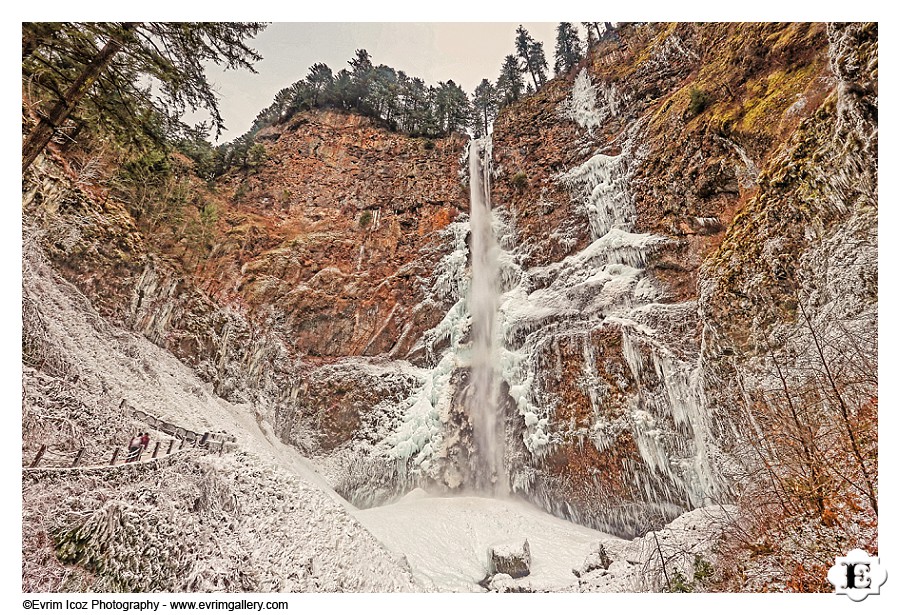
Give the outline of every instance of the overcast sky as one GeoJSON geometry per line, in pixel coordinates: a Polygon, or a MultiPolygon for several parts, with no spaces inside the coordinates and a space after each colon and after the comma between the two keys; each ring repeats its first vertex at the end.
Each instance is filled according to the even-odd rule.
{"type": "MultiPolygon", "coordinates": [[[[242,71],[224,71],[214,68],[208,75],[221,96],[220,107],[228,132],[223,134],[220,141],[231,140],[247,131],[259,111],[270,104],[279,90],[306,76],[309,67],[316,62],[326,62],[335,73],[342,68],[349,68],[347,62],[358,48],[367,48],[375,64],[385,64],[410,75],[420,77],[430,84],[452,79],[470,94],[484,77],[495,82],[505,55],[515,53],[515,33],[518,23],[273,23],[255,39],[253,45],[265,59],[256,64],[257,75],[242,71]]],[[[544,42],[545,54],[552,69],[556,23],[522,23],[534,38],[544,42]]]]}

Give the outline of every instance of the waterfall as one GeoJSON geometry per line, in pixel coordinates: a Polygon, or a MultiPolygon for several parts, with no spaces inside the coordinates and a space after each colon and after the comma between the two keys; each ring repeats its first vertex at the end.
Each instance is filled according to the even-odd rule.
{"type": "Polygon", "coordinates": [[[470,190],[471,267],[472,279],[469,296],[469,309],[472,319],[472,351],[468,406],[479,458],[476,481],[479,488],[502,494],[508,491],[506,471],[504,464],[504,425],[498,403],[498,382],[494,369],[496,360],[495,343],[495,323],[500,290],[499,283],[496,242],[493,234],[490,195],[490,142],[486,139],[472,141],[469,148],[470,190]]]}

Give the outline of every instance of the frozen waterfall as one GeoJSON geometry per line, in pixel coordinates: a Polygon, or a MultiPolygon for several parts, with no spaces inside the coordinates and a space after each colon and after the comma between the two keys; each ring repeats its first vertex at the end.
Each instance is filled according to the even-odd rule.
{"type": "Polygon", "coordinates": [[[469,295],[469,310],[472,317],[472,352],[468,409],[478,450],[479,464],[477,479],[479,487],[501,495],[507,492],[507,473],[504,466],[504,425],[497,400],[499,388],[494,366],[496,360],[495,339],[495,321],[500,294],[496,242],[493,234],[490,195],[490,143],[487,138],[471,142],[469,152],[470,185],[471,283],[469,295]]]}

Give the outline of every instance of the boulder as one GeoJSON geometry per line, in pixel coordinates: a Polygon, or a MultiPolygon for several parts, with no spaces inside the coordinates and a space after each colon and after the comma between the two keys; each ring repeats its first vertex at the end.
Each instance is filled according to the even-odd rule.
{"type": "Polygon", "coordinates": [[[503,593],[508,589],[508,582],[513,580],[510,575],[503,573],[499,573],[490,578],[487,584],[487,589],[494,592],[503,593]]]}
{"type": "Polygon", "coordinates": [[[493,546],[489,551],[489,573],[493,575],[500,574],[506,574],[513,578],[520,578],[526,576],[530,573],[531,556],[529,542],[524,539],[493,546]]]}
{"type": "Polygon", "coordinates": [[[601,569],[605,570],[608,569],[612,562],[603,545],[599,544],[586,558],[580,568],[573,569],[574,575],[579,578],[583,575],[595,570],[601,569]]]}

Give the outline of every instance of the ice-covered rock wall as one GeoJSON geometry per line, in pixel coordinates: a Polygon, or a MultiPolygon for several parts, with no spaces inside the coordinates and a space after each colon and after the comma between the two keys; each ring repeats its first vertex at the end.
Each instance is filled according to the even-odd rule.
{"type": "MultiPolygon", "coordinates": [[[[595,151],[582,162],[553,176],[552,182],[571,193],[572,237],[565,238],[566,227],[554,229],[556,240],[565,245],[586,244],[555,262],[529,266],[529,246],[520,241],[514,215],[504,203],[495,204],[493,222],[496,249],[498,303],[492,367],[499,377],[501,409],[506,415],[507,464],[511,489],[558,514],[603,528],[633,534],[649,517],[668,518],[688,508],[713,502],[719,493],[711,459],[716,456],[703,396],[703,375],[691,325],[697,321],[696,302],[661,302],[663,294],[645,270],[652,257],[671,243],[670,237],[635,230],[636,213],[630,187],[635,167],[641,163],[645,125],[638,120],[624,134],[617,154],[595,151]],[[589,508],[572,496],[565,477],[546,472],[546,466],[579,462],[573,458],[560,462],[560,451],[575,441],[590,448],[587,459],[609,456],[607,475],[597,469],[593,482],[602,496],[589,508]],[[587,242],[581,240],[577,225],[587,229],[587,242]]],[[[468,237],[469,222],[463,219],[447,227],[455,248],[444,256],[432,279],[435,298],[454,301],[442,322],[424,336],[423,344],[435,367],[423,371],[423,384],[407,402],[406,418],[399,430],[388,438],[389,454],[415,475],[453,488],[472,486],[471,450],[484,451],[485,443],[472,436],[472,426],[459,411],[473,387],[472,283],[475,239],[468,237]]],[[[575,121],[588,138],[595,123],[616,112],[616,101],[600,94],[584,71],[575,80],[572,93],[559,107],[559,113],[575,121]]]]}

